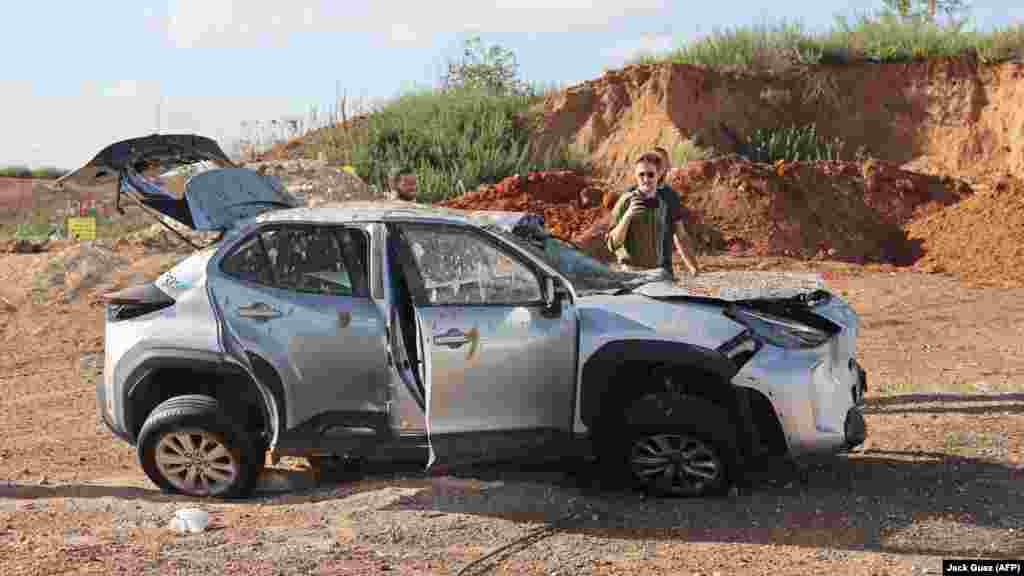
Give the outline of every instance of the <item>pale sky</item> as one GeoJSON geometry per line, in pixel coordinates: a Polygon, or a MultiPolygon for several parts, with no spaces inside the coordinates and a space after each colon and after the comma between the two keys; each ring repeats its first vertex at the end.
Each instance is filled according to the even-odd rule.
{"type": "MultiPolygon", "coordinates": [[[[308,115],[311,106],[325,111],[333,104],[338,87],[352,99],[370,100],[390,97],[414,85],[436,84],[447,59],[458,56],[463,40],[472,34],[515,51],[525,80],[566,85],[597,77],[605,70],[619,67],[640,50],[664,50],[718,28],[791,20],[816,30],[828,26],[835,15],[848,15],[881,7],[881,0],[734,0],[730,2],[698,2],[690,0],[455,0],[428,3],[415,1],[207,0],[64,2],[37,0],[6,3],[4,32],[0,36],[5,78],[0,80],[0,166],[15,164],[76,168],[112,141],[156,132],[194,132],[218,139],[226,151],[241,131],[241,123],[308,115]]],[[[1019,0],[973,0],[971,14],[977,28],[1024,22],[1024,3],[1019,0]]]]}

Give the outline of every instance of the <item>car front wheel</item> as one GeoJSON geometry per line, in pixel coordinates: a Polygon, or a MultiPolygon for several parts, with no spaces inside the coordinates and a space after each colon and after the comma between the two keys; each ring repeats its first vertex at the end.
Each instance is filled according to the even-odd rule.
{"type": "Polygon", "coordinates": [[[635,485],[648,493],[670,496],[703,497],[721,495],[727,491],[737,467],[735,431],[725,410],[703,398],[671,394],[647,394],[633,403],[626,412],[622,424],[626,433],[612,440],[610,447],[618,454],[617,460],[635,485]]]}
{"type": "Polygon", "coordinates": [[[720,492],[726,481],[726,466],[717,448],[712,444],[685,430],[671,431],[652,430],[634,432],[629,449],[629,467],[633,479],[646,489],[660,494],[682,496],[701,496],[720,492]]]}
{"type": "Polygon", "coordinates": [[[244,431],[235,426],[214,398],[201,395],[187,395],[172,398],[158,405],[149,415],[139,435],[138,452],[142,468],[149,478],[163,490],[198,497],[233,497],[247,494],[253,485],[257,468],[252,462],[254,451],[244,431]]]}

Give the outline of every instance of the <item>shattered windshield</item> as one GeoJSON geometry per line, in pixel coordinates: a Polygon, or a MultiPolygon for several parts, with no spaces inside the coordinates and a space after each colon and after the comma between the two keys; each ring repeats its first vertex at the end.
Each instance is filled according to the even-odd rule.
{"type": "Polygon", "coordinates": [[[627,291],[637,286],[659,279],[660,271],[642,272],[627,272],[614,270],[604,263],[588,255],[569,243],[532,228],[519,230],[514,233],[508,233],[496,227],[488,227],[488,230],[524,248],[541,259],[568,279],[578,293],[615,292],[627,291]]]}

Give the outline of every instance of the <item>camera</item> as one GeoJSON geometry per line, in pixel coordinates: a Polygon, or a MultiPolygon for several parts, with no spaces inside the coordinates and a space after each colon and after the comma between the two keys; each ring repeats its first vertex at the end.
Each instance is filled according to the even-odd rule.
{"type": "Polygon", "coordinates": [[[655,208],[658,204],[658,200],[657,196],[646,197],[641,195],[639,195],[632,199],[632,204],[637,204],[644,208],[650,209],[655,208]]]}

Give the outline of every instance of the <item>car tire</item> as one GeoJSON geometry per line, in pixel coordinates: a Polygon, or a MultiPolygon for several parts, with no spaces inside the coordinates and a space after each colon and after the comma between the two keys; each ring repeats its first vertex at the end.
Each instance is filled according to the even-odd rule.
{"type": "Polygon", "coordinates": [[[614,462],[621,467],[620,476],[626,478],[631,485],[651,495],[703,498],[726,494],[731,485],[736,465],[736,453],[735,432],[729,424],[731,420],[728,413],[718,406],[700,398],[674,395],[652,395],[643,397],[634,403],[625,415],[624,429],[610,448],[615,451],[614,462]]]}
{"type": "Polygon", "coordinates": [[[231,498],[249,495],[254,485],[258,465],[254,463],[253,443],[244,430],[239,428],[221,407],[216,399],[203,395],[185,395],[169,399],[157,406],[149,415],[142,428],[137,445],[138,456],[144,472],[162,491],[197,497],[231,498]]]}

